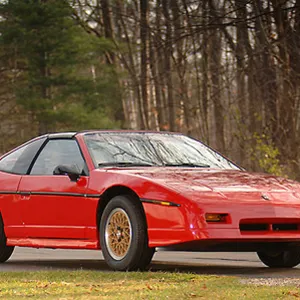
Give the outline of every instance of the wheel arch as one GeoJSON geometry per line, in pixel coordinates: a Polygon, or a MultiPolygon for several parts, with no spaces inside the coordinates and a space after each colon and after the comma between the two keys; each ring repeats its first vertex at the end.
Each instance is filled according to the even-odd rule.
{"type": "Polygon", "coordinates": [[[130,201],[135,201],[139,206],[143,215],[146,227],[147,228],[148,228],[147,223],[147,221],[144,209],[141,201],[140,198],[135,191],[134,191],[130,188],[126,186],[120,185],[116,185],[109,188],[101,195],[98,203],[96,219],[97,223],[97,227],[99,231],[99,226],[102,215],[105,208],[111,199],[112,199],[117,196],[123,195],[125,196],[129,196],[130,201]]]}

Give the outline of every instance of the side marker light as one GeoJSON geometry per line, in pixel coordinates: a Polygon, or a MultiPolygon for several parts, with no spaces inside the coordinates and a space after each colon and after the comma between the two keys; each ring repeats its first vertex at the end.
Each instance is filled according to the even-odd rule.
{"type": "Polygon", "coordinates": [[[228,214],[220,214],[210,213],[206,213],[205,216],[206,222],[210,223],[215,222],[226,222],[226,218],[228,217],[228,214]]]}

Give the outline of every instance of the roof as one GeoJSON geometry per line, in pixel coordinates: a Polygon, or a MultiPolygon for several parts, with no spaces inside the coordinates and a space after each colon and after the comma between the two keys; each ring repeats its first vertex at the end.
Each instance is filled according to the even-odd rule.
{"type": "Polygon", "coordinates": [[[57,138],[71,138],[75,136],[76,134],[76,132],[61,132],[59,133],[51,133],[47,135],[49,139],[50,137],[50,139],[57,138]]]}
{"type": "Polygon", "coordinates": [[[77,132],[76,135],[78,134],[81,135],[99,133],[138,133],[142,134],[145,133],[164,134],[182,134],[182,133],[166,131],[145,130],[132,130],[113,129],[109,130],[85,130],[77,132]]]}
{"type": "Polygon", "coordinates": [[[167,131],[163,131],[143,130],[122,130],[118,129],[114,130],[110,130],[86,130],[75,132],[61,132],[44,134],[44,135],[37,137],[40,138],[45,137],[50,139],[63,138],[72,138],[77,135],[93,134],[98,133],[134,133],[141,134],[145,133],[164,134],[183,134],[181,133],[171,132],[167,131]]]}

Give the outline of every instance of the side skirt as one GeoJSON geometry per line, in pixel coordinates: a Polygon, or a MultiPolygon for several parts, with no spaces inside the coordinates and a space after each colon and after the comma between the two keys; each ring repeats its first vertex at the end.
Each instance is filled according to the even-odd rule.
{"type": "Polygon", "coordinates": [[[98,240],[87,240],[65,239],[57,239],[35,238],[8,238],[6,242],[8,246],[31,247],[36,248],[41,248],[64,249],[100,249],[100,244],[98,240]]]}

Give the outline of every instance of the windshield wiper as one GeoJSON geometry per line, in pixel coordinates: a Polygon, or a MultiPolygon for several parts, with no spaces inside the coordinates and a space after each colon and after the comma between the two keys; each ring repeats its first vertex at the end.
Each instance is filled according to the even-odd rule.
{"type": "Polygon", "coordinates": [[[163,166],[172,167],[186,167],[201,168],[210,168],[210,165],[204,164],[200,164],[186,163],[182,163],[180,164],[166,164],[163,166]]]}
{"type": "Polygon", "coordinates": [[[153,166],[152,164],[146,163],[142,163],[126,162],[106,162],[104,163],[98,163],[98,166],[101,167],[137,167],[142,166],[140,167],[147,166],[153,166]]]}

